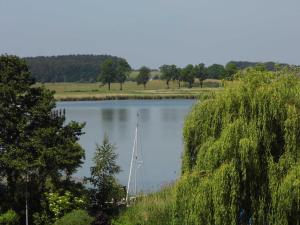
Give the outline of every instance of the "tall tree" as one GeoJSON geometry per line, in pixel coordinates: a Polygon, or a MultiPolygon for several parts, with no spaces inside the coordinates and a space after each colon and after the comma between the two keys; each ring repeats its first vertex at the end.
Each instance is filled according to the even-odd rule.
{"type": "Polygon", "coordinates": [[[222,79],[226,77],[227,72],[224,67],[223,65],[215,64],[212,65],[207,68],[208,77],[210,78],[217,79],[222,79]]]}
{"type": "Polygon", "coordinates": [[[3,195],[6,200],[0,203],[0,209],[6,209],[11,208],[23,216],[25,196],[24,189],[27,184],[29,190],[28,201],[30,204],[30,214],[32,217],[33,212],[39,212],[45,210],[43,194],[47,189],[47,183],[51,183],[56,186],[62,185],[63,180],[69,180],[72,173],[82,164],[84,156],[84,151],[77,142],[79,137],[82,133],[83,124],[73,122],[65,124],[65,114],[54,111],[55,107],[55,100],[52,92],[42,87],[34,86],[34,82],[24,61],[15,56],[10,56],[4,55],[0,57],[0,169],[2,177],[6,180],[6,190],[3,195]]]}
{"type": "Polygon", "coordinates": [[[101,63],[100,68],[101,71],[99,76],[98,79],[100,81],[104,84],[108,84],[108,90],[112,89],[111,88],[111,83],[115,82],[116,80],[118,69],[117,63],[111,59],[107,59],[101,63]]]}
{"type": "Polygon", "coordinates": [[[124,89],[123,88],[122,86],[124,82],[125,82],[129,75],[129,73],[131,70],[131,68],[127,61],[125,59],[121,59],[116,61],[117,65],[116,70],[117,68],[116,75],[116,79],[120,84],[120,90],[124,89]]]}
{"type": "Polygon", "coordinates": [[[192,86],[195,80],[195,73],[194,66],[191,64],[188,65],[184,68],[181,70],[183,82],[184,81],[188,83],[188,87],[191,88],[192,88],[192,86]]]}
{"type": "Polygon", "coordinates": [[[118,198],[118,193],[120,190],[120,185],[118,184],[115,176],[121,171],[119,166],[118,166],[116,161],[118,156],[115,152],[116,147],[109,142],[108,136],[105,135],[102,145],[97,145],[95,153],[93,160],[94,164],[90,169],[91,176],[87,180],[93,185],[95,194],[94,195],[95,201],[100,209],[104,209],[106,202],[110,202],[113,198],[114,199],[118,198]]]}
{"type": "Polygon", "coordinates": [[[236,74],[238,72],[238,68],[237,68],[236,64],[235,64],[231,62],[230,62],[226,64],[225,69],[227,72],[227,77],[225,78],[230,79],[232,79],[234,74],[236,74]]]}
{"type": "Polygon", "coordinates": [[[169,83],[171,80],[175,80],[176,75],[177,77],[178,69],[176,65],[162,65],[160,68],[160,70],[162,74],[161,78],[166,81],[167,88],[169,89],[169,83]]]}
{"type": "Polygon", "coordinates": [[[194,72],[192,73],[194,73],[196,78],[198,78],[201,88],[203,87],[203,82],[207,77],[207,67],[206,69],[205,64],[201,63],[202,64],[199,64],[194,67],[194,72]]]}
{"type": "Polygon", "coordinates": [[[139,71],[139,73],[136,79],[138,85],[141,84],[143,84],[145,90],[147,82],[149,81],[150,77],[151,70],[147,67],[146,66],[142,66],[139,71]]]}
{"type": "Polygon", "coordinates": [[[182,72],[181,73],[181,68],[177,67],[175,71],[174,72],[173,79],[172,77],[173,81],[177,81],[179,90],[181,86],[181,81],[183,81],[182,72]]]}

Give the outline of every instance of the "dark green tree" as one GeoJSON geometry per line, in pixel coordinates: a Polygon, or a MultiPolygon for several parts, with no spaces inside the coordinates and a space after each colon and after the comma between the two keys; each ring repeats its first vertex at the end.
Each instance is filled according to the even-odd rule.
{"type": "Polygon", "coordinates": [[[92,184],[94,188],[92,191],[93,194],[92,197],[93,202],[96,203],[97,210],[106,210],[108,207],[107,202],[111,202],[113,199],[113,203],[120,199],[121,194],[121,186],[117,183],[116,176],[121,170],[116,161],[118,156],[115,152],[116,147],[109,142],[108,136],[105,135],[102,145],[96,145],[96,149],[95,154],[93,159],[94,165],[90,170],[91,176],[85,180],[89,181],[92,184]]]}
{"type": "Polygon", "coordinates": [[[25,58],[27,64],[32,75],[36,80],[38,82],[96,82],[99,75],[101,71],[99,66],[104,60],[109,59],[116,61],[122,60],[122,58],[112,56],[108,55],[62,55],[60,56],[49,56],[29,57],[25,58]]]}
{"type": "Polygon", "coordinates": [[[183,81],[188,83],[188,87],[191,88],[192,88],[192,86],[195,80],[195,73],[194,66],[191,64],[188,65],[184,68],[181,70],[181,74],[182,78],[183,81]]]}
{"type": "Polygon", "coordinates": [[[262,63],[257,63],[254,68],[256,69],[254,70],[261,71],[262,72],[267,70],[266,64],[262,63]]]}
{"type": "Polygon", "coordinates": [[[178,69],[176,65],[162,65],[160,68],[161,74],[162,72],[161,79],[162,79],[166,81],[167,88],[169,89],[169,83],[171,80],[175,80],[178,74],[178,69]]]}
{"type": "Polygon", "coordinates": [[[101,63],[100,68],[101,71],[99,76],[98,79],[98,80],[104,84],[108,84],[108,90],[112,89],[111,88],[111,83],[115,82],[117,79],[118,66],[116,62],[111,59],[107,59],[101,63]]]}
{"type": "Polygon", "coordinates": [[[215,64],[212,65],[207,68],[208,77],[210,78],[217,79],[224,79],[226,77],[227,73],[227,72],[224,67],[223,65],[215,64]]]}
{"type": "Polygon", "coordinates": [[[226,79],[230,79],[229,80],[233,78],[233,75],[237,73],[238,72],[238,68],[237,68],[236,64],[232,63],[228,62],[230,63],[227,63],[225,67],[227,74],[226,79]]]}
{"type": "Polygon", "coordinates": [[[207,67],[206,69],[205,64],[201,63],[202,64],[199,64],[194,67],[194,72],[192,73],[194,73],[196,78],[198,78],[200,85],[201,89],[203,86],[203,82],[207,77],[207,67]]]}
{"type": "Polygon", "coordinates": [[[116,69],[116,81],[120,83],[120,90],[124,89],[123,88],[122,86],[124,82],[125,82],[129,75],[129,73],[131,70],[131,68],[127,61],[125,59],[121,59],[116,61],[117,64],[116,69]]]}
{"type": "Polygon", "coordinates": [[[52,92],[42,87],[34,86],[34,82],[24,61],[15,56],[4,55],[0,57],[0,172],[5,181],[6,189],[2,195],[5,200],[0,203],[0,210],[13,209],[23,217],[25,202],[25,187],[28,186],[28,201],[30,205],[30,217],[35,212],[42,212],[45,208],[43,193],[47,191],[47,184],[52,183],[52,185],[58,188],[70,181],[70,177],[82,163],[84,156],[84,151],[77,142],[79,137],[82,133],[83,124],[72,122],[66,124],[64,113],[55,111],[55,100],[52,92]]]}
{"type": "Polygon", "coordinates": [[[175,71],[174,69],[174,74],[172,79],[174,80],[172,81],[177,81],[178,86],[179,90],[181,86],[181,81],[183,81],[182,72],[181,73],[181,68],[177,67],[175,71]]]}
{"type": "Polygon", "coordinates": [[[143,84],[145,90],[147,82],[149,81],[150,77],[151,70],[147,67],[146,66],[142,66],[139,71],[139,73],[136,79],[138,85],[141,84],[143,84]]]}

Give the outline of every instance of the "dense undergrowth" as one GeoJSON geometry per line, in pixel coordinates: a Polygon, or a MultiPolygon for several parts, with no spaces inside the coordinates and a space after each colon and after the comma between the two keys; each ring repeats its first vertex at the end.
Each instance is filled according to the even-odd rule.
{"type": "Polygon", "coordinates": [[[226,88],[224,92],[215,96],[196,105],[185,121],[184,134],[185,149],[183,158],[182,175],[177,184],[167,193],[173,193],[167,195],[163,192],[151,195],[143,199],[130,208],[119,218],[115,224],[136,224],[211,225],[252,224],[265,225],[292,225],[300,223],[300,86],[299,77],[288,72],[281,73],[275,73],[253,70],[246,70],[237,75],[238,85],[226,88]]]}

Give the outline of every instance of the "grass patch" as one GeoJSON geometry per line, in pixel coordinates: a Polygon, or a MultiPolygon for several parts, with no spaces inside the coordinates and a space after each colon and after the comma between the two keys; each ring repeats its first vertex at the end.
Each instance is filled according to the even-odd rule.
{"type": "Polygon", "coordinates": [[[171,225],[172,221],[173,211],[175,203],[175,195],[174,186],[167,186],[160,191],[156,193],[150,194],[137,200],[134,204],[127,208],[121,214],[118,218],[113,221],[112,225],[171,225]]]}
{"type": "Polygon", "coordinates": [[[170,87],[168,90],[166,87],[165,81],[159,80],[153,80],[148,82],[146,89],[144,89],[142,85],[138,85],[134,82],[130,81],[126,82],[123,86],[123,90],[121,92],[119,83],[114,83],[111,85],[111,89],[109,92],[107,86],[100,83],[45,83],[44,86],[49,89],[55,91],[55,99],[64,101],[87,100],[91,100],[130,99],[192,99],[197,98],[202,95],[209,92],[213,92],[221,90],[220,85],[220,81],[216,80],[206,80],[202,89],[197,84],[196,87],[191,88],[187,88],[185,84],[182,82],[182,87],[179,89],[176,82],[170,82],[170,87]]]}

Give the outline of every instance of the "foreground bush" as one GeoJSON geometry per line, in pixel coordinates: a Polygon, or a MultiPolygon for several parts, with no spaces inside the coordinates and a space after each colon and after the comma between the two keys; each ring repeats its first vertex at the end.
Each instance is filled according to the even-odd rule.
{"type": "Polygon", "coordinates": [[[75,210],[67,214],[58,220],[56,221],[54,225],[90,225],[95,220],[90,216],[89,216],[87,212],[83,210],[75,210]]]}
{"type": "Polygon", "coordinates": [[[19,218],[17,214],[12,210],[8,210],[7,212],[1,215],[0,216],[0,225],[14,225],[18,224],[19,220],[19,218]]]}
{"type": "Polygon", "coordinates": [[[115,225],[172,225],[172,219],[173,209],[175,201],[174,194],[174,187],[168,187],[157,193],[146,196],[139,199],[131,206],[117,219],[112,223],[115,225]]]}

